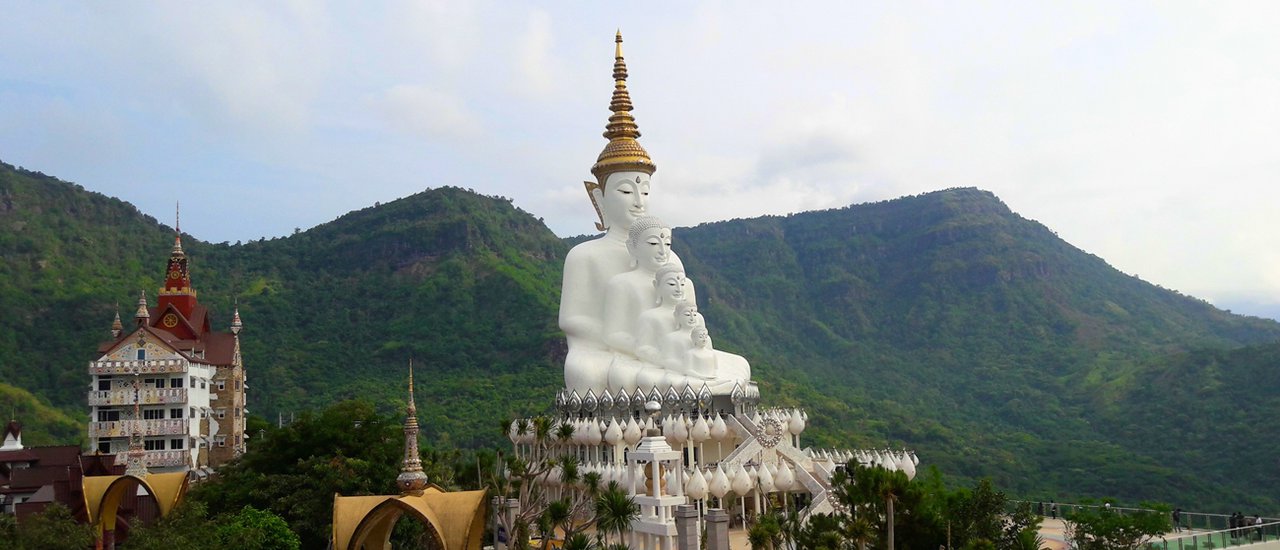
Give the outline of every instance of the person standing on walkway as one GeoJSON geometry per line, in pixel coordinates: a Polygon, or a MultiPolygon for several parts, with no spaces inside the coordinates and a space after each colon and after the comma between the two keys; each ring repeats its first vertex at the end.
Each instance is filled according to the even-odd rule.
{"type": "Polygon", "coordinates": [[[1181,512],[1182,512],[1180,508],[1175,508],[1172,513],[1172,519],[1174,532],[1181,532],[1181,512]]]}
{"type": "Polygon", "coordinates": [[[1051,499],[1050,503],[1051,507],[1050,509],[1051,513],[1052,519],[1057,520],[1058,518],[1058,506],[1055,501],[1051,499]]]}

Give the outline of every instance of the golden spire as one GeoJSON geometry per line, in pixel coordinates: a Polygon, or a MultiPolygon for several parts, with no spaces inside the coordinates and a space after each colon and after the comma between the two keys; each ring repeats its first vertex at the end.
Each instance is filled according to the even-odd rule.
{"type": "Polygon", "coordinates": [[[116,305],[116,309],[113,322],[112,321],[111,329],[112,337],[118,339],[123,330],[123,327],[120,315],[119,314],[119,306],[117,301],[116,305]]]}
{"type": "Polygon", "coordinates": [[[627,71],[622,49],[622,37],[619,29],[616,35],[615,60],[613,74],[615,86],[610,105],[611,114],[604,135],[609,141],[590,170],[596,177],[599,185],[603,186],[608,175],[620,171],[637,171],[652,175],[657,168],[637,139],[641,135],[631,111],[633,107],[626,85],[627,71]]]}
{"type": "Polygon", "coordinates": [[[428,479],[422,469],[418,446],[418,438],[419,428],[416,415],[416,408],[413,389],[413,379],[412,358],[409,362],[408,404],[406,410],[406,418],[404,424],[405,448],[401,471],[396,480],[403,494],[422,494],[428,483],[428,479]]]}
{"type": "Polygon", "coordinates": [[[142,290],[138,301],[138,307],[135,313],[135,321],[140,325],[145,324],[149,319],[148,305],[145,294],[145,290],[142,290]]]}
{"type": "Polygon", "coordinates": [[[175,256],[180,256],[184,255],[181,244],[180,233],[181,235],[180,222],[180,202],[175,202],[175,242],[172,254],[175,256]]]}

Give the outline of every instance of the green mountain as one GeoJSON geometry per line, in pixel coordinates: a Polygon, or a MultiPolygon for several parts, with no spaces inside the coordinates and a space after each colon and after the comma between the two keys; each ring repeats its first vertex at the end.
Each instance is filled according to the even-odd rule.
{"type": "MultiPolygon", "coordinates": [[[[837,446],[910,446],[926,461],[960,478],[990,476],[1017,495],[1034,498],[1114,495],[1125,499],[1158,498],[1192,508],[1249,504],[1280,512],[1280,500],[1257,484],[1275,480],[1263,455],[1252,451],[1224,461],[1220,429],[1252,426],[1255,442],[1274,439],[1275,392],[1252,386],[1244,395],[1226,384],[1268,370],[1266,346],[1280,339],[1280,323],[1230,314],[1126,275],[1012,212],[992,194],[972,189],[954,189],[836,210],[708,224],[676,231],[677,249],[699,286],[699,296],[718,347],[748,356],[768,402],[807,407],[812,426],[803,438],[811,444],[837,446]],[[1172,367],[1191,378],[1186,388],[1151,383],[1175,378],[1172,367]]],[[[562,382],[563,337],[555,326],[561,263],[570,244],[506,200],[443,187],[356,212],[290,237],[239,244],[210,244],[185,236],[195,285],[218,322],[229,322],[232,299],[239,300],[252,412],[271,418],[345,397],[371,397],[389,408],[402,400],[405,368],[411,357],[420,376],[419,405],[428,437],[460,446],[501,444],[497,420],[545,409],[562,382]]],[[[127,322],[139,288],[158,288],[173,232],[131,206],[47,176],[3,165],[0,173],[0,377],[82,417],[87,362],[108,328],[116,301],[127,322]]]]}

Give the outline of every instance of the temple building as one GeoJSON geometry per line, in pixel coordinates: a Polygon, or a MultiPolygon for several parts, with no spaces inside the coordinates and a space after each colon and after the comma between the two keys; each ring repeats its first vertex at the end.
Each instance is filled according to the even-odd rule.
{"type": "Polygon", "coordinates": [[[144,290],[138,300],[132,329],[125,330],[118,311],[111,329],[111,339],[98,347],[97,358],[88,364],[92,380],[88,398],[91,418],[88,431],[91,451],[116,455],[116,463],[124,464],[131,439],[141,439],[142,466],[157,472],[194,471],[197,478],[245,452],[246,378],[242,361],[239,334],[243,325],[236,307],[227,332],[214,330],[209,310],[199,302],[191,278],[188,259],[183,249],[179,230],[167,263],[165,280],[154,307],[149,304],[144,290]]]}

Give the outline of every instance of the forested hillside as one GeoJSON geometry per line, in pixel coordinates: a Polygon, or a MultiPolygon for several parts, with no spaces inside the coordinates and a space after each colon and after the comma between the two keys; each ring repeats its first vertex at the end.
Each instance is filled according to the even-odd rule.
{"type": "MultiPolygon", "coordinates": [[[[1025,497],[1115,496],[1234,506],[1242,500],[1280,512],[1274,491],[1257,491],[1258,482],[1275,489],[1274,466],[1255,451],[1222,446],[1220,429],[1251,427],[1258,442],[1277,438],[1275,387],[1249,382],[1274,368],[1280,323],[1237,316],[1123,274],[1057,238],[1049,229],[1018,216],[991,194],[970,188],[820,212],[715,223],[675,231],[676,246],[694,280],[717,346],[746,355],[770,403],[805,405],[811,414],[810,443],[845,446],[909,446],[951,475],[992,478],[1025,497]]],[[[411,356],[422,379],[418,406],[429,438],[460,446],[499,445],[498,419],[545,409],[561,383],[562,336],[555,324],[561,264],[569,245],[508,201],[454,188],[438,188],[360,211],[288,237],[240,244],[209,244],[184,235],[195,285],[217,324],[229,323],[232,299],[240,303],[251,412],[269,417],[359,395],[389,406],[401,399],[405,366],[411,356]]],[[[28,390],[81,418],[91,350],[107,333],[116,302],[127,322],[140,288],[155,294],[172,240],[172,231],[129,205],[44,175],[1,165],[0,176],[0,380],[28,390]]]]}

